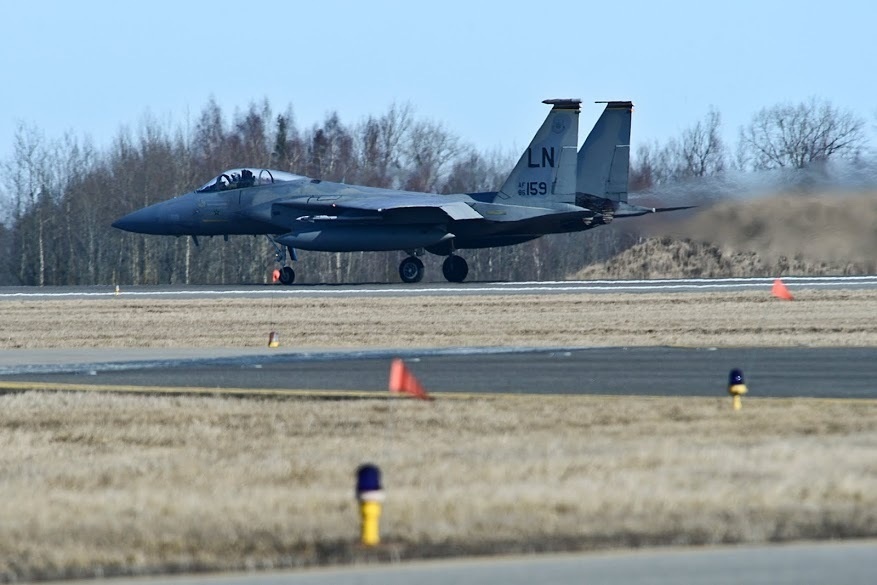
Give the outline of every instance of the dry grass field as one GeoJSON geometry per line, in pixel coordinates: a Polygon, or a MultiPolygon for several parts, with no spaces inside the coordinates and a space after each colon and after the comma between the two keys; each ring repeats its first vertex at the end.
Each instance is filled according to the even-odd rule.
{"type": "MultiPolygon", "coordinates": [[[[431,403],[386,399],[316,400],[203,396],[148,396],[40,391],[0,395],[0,581],[75,576],[273,567],[447,555],[638,546],[877,536],[877,401],[744,399],[744,410],[733,413],[728,399],[567,396],[442,397],[431,403]],[[382,466],[388,496],[382,521],[385,546],[371,553],[354,545],[359,522],[353,498],[353,470],[369,460],[382,466]]],[[[90,301],[0,302],[0,348],[264,347],[270,329],[280,332],[284,347],[323,348],[430,347],[472,345],[548,345],[877,346],[877,292],[795,290],[797,300],[785,303],[770,297],[768,290],[742,293],[388,298],[147,301],[116,297],[90,301]]]]}
{"type": "Polygon", "coordinates": [[[698,294],[602,294],[342,298],[302,298],[179,300],[137,300],[122,296],[80,301],[5,301],[0,304],[0,349],[24,348],[239,347],[266,346],[269,331],[276,330],[285,348],[374,348],[476,346],[640,346],[667,345],[730,346],[877,346],[877,291],[798,290],[790,283],[797,300],[788,303],[770,297],[769,286],[754,291],[698,294]]]}
{"type": "Polygon", "coordinates": [[[430,403],[402,399],[310,400],[27,392],[0,396],[0,580],[177,571],[260,568],[456,554],[588,549],[647,545],[751,542],[877,536],[877,401],[746,399],[743,411],[733,412],[727,399],[690,398],[515,396],[472,398],[441,397],[430,403]],[[353,499],[354,469],[366,461],[381,465],[387,497],[382,518],[383,547],[372,554],[355,546],[359,516],[353,499]]]}

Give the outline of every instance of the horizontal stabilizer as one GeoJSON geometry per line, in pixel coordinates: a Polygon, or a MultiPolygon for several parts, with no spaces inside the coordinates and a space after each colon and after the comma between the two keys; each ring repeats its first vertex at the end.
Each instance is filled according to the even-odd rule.
{"type": "Polygon", "coordinates": [[[654,211],[656,213],[676,211],[695,208],[698,206],[678,206],[674,207],[655,208],[654,211]]]}
{"type": "Polygon", "coordinates": [[[683,210],[693,208],[698,206],[683,206],[671,207],[655,208],[633,205],[625,203],[620,203],[614,214],[616,218],[641,216],[649,214],[683,210]]]}

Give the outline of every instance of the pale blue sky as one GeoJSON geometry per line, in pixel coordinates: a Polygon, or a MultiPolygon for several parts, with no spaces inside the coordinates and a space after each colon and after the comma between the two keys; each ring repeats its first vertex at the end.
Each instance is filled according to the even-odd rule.
{"type": "Polygon", "coordinates": [[[872,136],[877,106],[877,28],[877,4],[863,0],[793,1],[536,2],[416,1],[167,1],[131,2],[3,0],[0,45],[0,159],[9,156],[16,123],[38,126],[51,139],[67,131],[91,137],[98,146],[107,146],[122,124],[135,128],[146,113],[175,123],[196,117],[211,95],[227,115],[267,96],[277,112],[292,104],[300,128],[321,121],[326,113],[336,109],[344,122],[356,122],[368,114],[381,114],[393,101],[412,103],[419,115],[435,120],[480,149],[524,147],[546,114],[545,98],[578,97],[585,101],[580,130],[581,142],[602,108],[589,102],[600,99],[631,99],[636,105],[633,142],[667,139],[704,116],[711,104],[723,114],[724,134],[730,141],[758,109],[781,102],[799,102],[815,95],[864,116],[872,136]]]}

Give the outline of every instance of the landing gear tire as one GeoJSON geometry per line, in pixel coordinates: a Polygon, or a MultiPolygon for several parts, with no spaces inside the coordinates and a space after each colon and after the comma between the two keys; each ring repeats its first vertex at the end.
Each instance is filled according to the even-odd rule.
{"type": "Polygon", "coordinates": [[[280,279],[281,284],[286,285],[290,285],[294,283],[295,277],[295,273],[293,269],[289,266],[285,266],[280,269],[280,279]]]}
{"type": "Polygon", "coordinates": [[[399,273],[403,282],[408,283],[416,283],[422,280],[424,273],[424,266],[421,260],[415,256],[411,256],[402,261],[399,268],[399,273]]]}
{"type": "Polygon", "coordinates": [[[467,275],[469,270],[468,265],[465,259],[459,256],[453,255],[449,255],[443,263],[442,268],[443,274],[449,282],[463,282],[467,275]]]}

